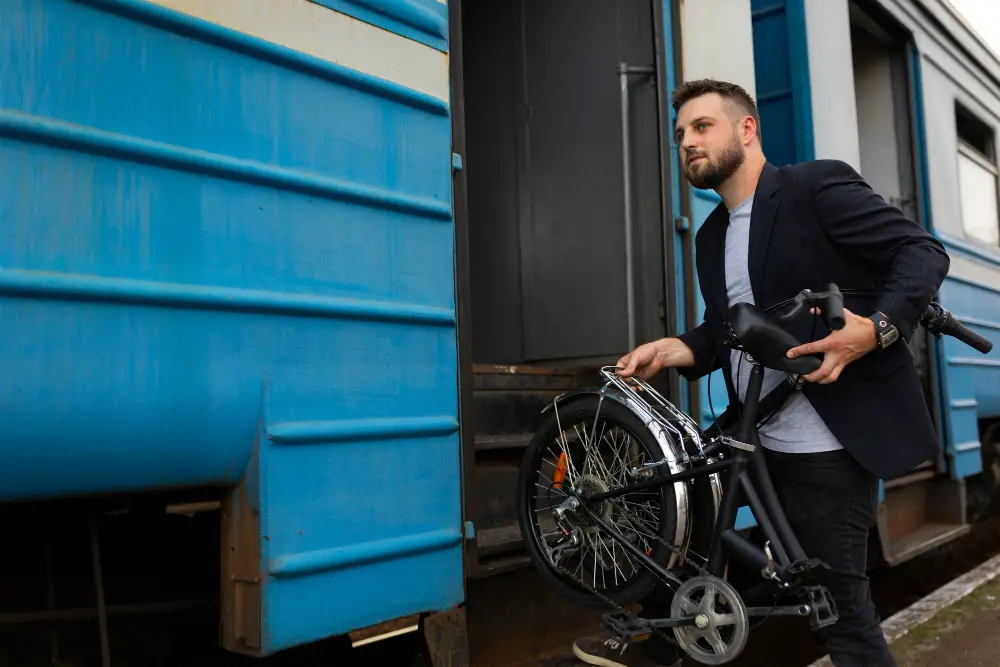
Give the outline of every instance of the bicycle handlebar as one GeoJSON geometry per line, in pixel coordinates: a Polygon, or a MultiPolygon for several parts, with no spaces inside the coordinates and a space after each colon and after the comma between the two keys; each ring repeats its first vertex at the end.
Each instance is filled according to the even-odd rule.
{"type": "Polygon", "coordinates": [[[813,292],[808,289],[804,289],[791,301],[780,304],[775,308],[782,307],[789,303],[795,304],[793,308],[780,319],[789,319],[798,313],[806,306],[820,306],[820,314],[831,330],[839,330],[846,324],[843,312],[843,296],[836,284],[830,283],[826,292],[813,292]]]}
{"type": "MultiPolygon", "coordinates": [[[[949,335],[984,354],[988,354],[993,349],[993,342],[969,329],[938,303],[932,301],[918,319],[918,323],[935,336],[949,335]]],[[[772,307],[776,309],[791,304],[795,307],[780,319],[789,319],[807,306],[820,306],[822,316],[832,330],[841,329],[845,324],[843,312],[843,295],[836,283],[830,283],[826,292],[813,292],[807,289],[803,290],[795,298],[772,307]]]]}
{"type": "Polygon", "coordinates": [[[920,323],[929,332],[938,337],[942,335],[949,335],[970,346],[983,354],[988,354],[992,349],[994,343],[973,331],[964,325],[947,310],[935,302],[931,302],[920,318],[920,323]]]}
{"type": "Polygon", "coordinates": [[[843,312],[843,296],[836,284],[830,283],[828,287],[822,310],[828,325],[833,330],[838,330],[843,328],[845,324],[845,320],[843,312]]]}

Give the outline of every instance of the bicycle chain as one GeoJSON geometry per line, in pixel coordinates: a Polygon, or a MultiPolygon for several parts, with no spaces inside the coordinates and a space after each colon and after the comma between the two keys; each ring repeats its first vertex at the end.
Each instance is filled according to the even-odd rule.
{"type": "MultiPolygon", "coordinates": [[[[552,563],[554,567],[610,606],[631,620],[643,622],[642,618],[630,612],[615,602],[582,579],[576,576],[556,563],[552,563]]],[[[655,539],[678,557],[681,563],[689,563],[702,576],[713,577],[706,568],[698,565],[690,559],[677,547],[667,542],[663,537],[653,534],[655,539]]],[[[649,631],[658,635],[677,647],[678,643],[672,632],[669,636],[660,629],[649,625],[649,631]]],[[[644,564],[645,568],[653,573],[662,585],[671,585],[664,581],[657,572],[644,564]]],[[[617,505],[618,510],[624,514],[624,509],[617,505]]],[[[626,538],[618,532],[622,539],[626,538]]],[[[579,509],[575,511],[583,511],[579,509]]]]}
{"type": "MultiPolygon", "coordinates": [[[[551,563],[555,568],[586,589],[605,603],[631,620],[643,622],[641,617],[633,614],[615,602],[582,579],[555,563],[551,563]]],[[[658,535],[653,535],[657,541],[680,558],[680,563],[687,563],[697,571],[699,575],[712,578],[717,578],[704,567],[698,565],[690,559],[677,547],[666,542],[664,538],[658,535]]],[[[672,633],[668,634],[649,624],[648,629],[651,634],[655,634],[684,651],[672,633]]],[[[663,585],[671,585],[661,579],[658,573],[644,565],[647,570],[651,571],[663,585]]],[[[770,617],[770,613],[759,622],[758,626],[764,622],[770,617]]],[[[617,505],[618,510],[624,514],[625,510],[617,505]]],[[[773,605],[777,606],[777,597],[773,605]]],[[[701,558],[699,554],[694,555],[701,558]]]]}

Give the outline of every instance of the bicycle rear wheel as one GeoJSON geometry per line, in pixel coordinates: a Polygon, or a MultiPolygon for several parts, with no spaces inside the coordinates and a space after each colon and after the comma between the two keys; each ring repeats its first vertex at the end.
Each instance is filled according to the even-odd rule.
{"type": "MultiPolygon", "coordinates": [[[[529,557],[544,578],[565,597],[585,606],[606,607],[606,603],[565,573],[564,569],[621,606],[642,601],[657,586],[658,578],[639,559],[628,552],[578,509],[569,521],[579,528],[582,544],[566,548],[565,535],[558,527],[551,511],[566,498],[569,487],[590,494],[616,489],[635,483],[632,471],[646,464],[662,460],[664,454],[655,438],[638,417],[615,400],[605,399],[598,410],[599,396],[586,396],[559,408],[559,419],[551,412],[534,436],[522,460],[517,488],[519,523],[529,557]]],[[[661,565],[670,565],[675,554],[665,545],[676,543],[678,520],[675,499],[675,483],[614,498],[592,507],[625,538],[661,565]]],[[[670,474],[664,465],[647,473],[656,476],[670,474]]]]}

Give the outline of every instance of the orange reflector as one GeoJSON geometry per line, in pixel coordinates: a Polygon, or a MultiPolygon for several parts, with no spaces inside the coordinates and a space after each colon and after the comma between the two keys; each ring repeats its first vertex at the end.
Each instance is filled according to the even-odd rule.
{"type": "Polygon", "coordinates": [[[568,465],[566,453],[562,452],[559,457],[554,476],[554,487],[557,489],[562,489],[562,484],[566,475],[568,465]]]}

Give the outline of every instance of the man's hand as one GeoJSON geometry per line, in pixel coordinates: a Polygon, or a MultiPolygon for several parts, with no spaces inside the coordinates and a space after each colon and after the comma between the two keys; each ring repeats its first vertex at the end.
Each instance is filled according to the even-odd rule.
{"type": "Polygon", "coordinates": [[[822,366],[811,374],[804,376],[804,380],[821,384],[836,382],[846,365],[877,348],[874,322],[864,317],[859,316],[844,308],[845,326],[841,329],[833,332],[825,338],[793,348],[786,355],[791,358],[807,354],[824,353],[824,360],[822,366]]]}
{"type": "Polygon", "coordinates": [[[694,365],[694,355],[691,349],[678,338],[666,338],[639,346],[619,360],[617,374],[622,377],[628,378],[637,373],[641,379],[647,380],[666,367],[682,367],[694,365]]]}

